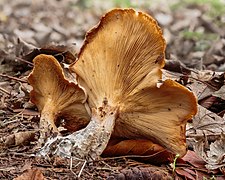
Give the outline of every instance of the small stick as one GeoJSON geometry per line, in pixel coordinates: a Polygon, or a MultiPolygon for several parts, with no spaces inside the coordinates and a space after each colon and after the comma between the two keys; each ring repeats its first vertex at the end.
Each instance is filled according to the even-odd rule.
{"type": "Polygon", "coordinates": [[[11,76],[4,74],[0,74],[1,77],[9,78],[10,79],[24,83],[27,83],[27,81],[21,79],[16,77],[11,76]]]}
{"type": "Polygon", "coordinates": [[[110,157],[103,158],[91,161],[87,161],[90,162],[97,162],[109,160],[121,159],[126,158],[146,158],[153,157],[158,154],[165,151],[166,150],[162,150],[160,151],[155,153],[151,155],[126,155],[122,156],[110,157]]]}
{"type": "Polygon", "coordinates": [[[22,62],[24,62],[32,66],[33,66],[33,63],[30,62],[24,59],[17,57],[16,56],[16,60],[18,60],[22,62]]]}
{"type": "MultiPolygon", "coordinates": [[[[71,156],[70,161],[70,171],[77,177],[76,173],[72,170],[72,166],[73,166],[72,160],[73,158],[71,156]]],[[[81,163],[79,162],[75,167],[79,165],[81,163]]]]}
{"type": "Polygon", "coordinates": [[[0,91],[1,91],[6,94],[10,96],[11,95],[10,92],[9,92],[3,88],[1,87],[0,86],[0,91]]]}
{"type": "Polygon", "coordinates": [[[82,166],[80,171],[77,177],[80,178],[81,175],[85,166],[87,162],[85,159],[83,166],[82,166]]]}

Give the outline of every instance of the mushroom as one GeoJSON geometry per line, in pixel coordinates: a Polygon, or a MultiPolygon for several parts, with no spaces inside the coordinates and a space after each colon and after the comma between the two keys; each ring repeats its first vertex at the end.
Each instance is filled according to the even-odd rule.
{"type": "Polygon", "coordinates": [[[88,97],[87,101],[93,112],[98,114],[100,121],[107,124],[108,119],[103,115],[108,114],[113,114],[110,119],[111,124],[113,127],[115,121],[115,128],[108,126],[108,132],[112,130],[112,138],[143,139],[148,139],[161,145],[174,154],[178,154],[183,157],[186,152],[185,127],[187,122],[197,111],[197,104],[195,96],[185,87],[172,80],[167,80],[159,84],[162,77],[162,69],[164,65],[164,56],[166,44],[161,31],[154,19],[147,14],[130,9],[114,9],[103,16],[99,24],[87,33],[85,41],[78,56],[78,60],[70,66],[70,70],[77,74],[77,82],[86,90],[88,97]]]}
{"type": "MultiPolygon", "coordinates": [[[[164,65],[164,56],[166,44],[161,31],[154,19],[147,14],[130,9],[114,9],[103,16],[99,24],[87,33],[85,41],[78,56],[78,60],[71,65],[69,69],[76,74],[76,84],[65,79],[62,69],[57,61],[53,56],[45,55],[38,55],[34,60],[34,69],[29,77],[29,82],[34,88],[31,94],[31,99],[37,106],[41,114],[40,124],[42,139],[46,138],[46,134],[50,129],[57,132],[56,123],[58,119],[62,118],[71,123],[72,119],[75,127],[75,132],[65,137],[58,136],[53,138],[48,139],[39,154],[45,155],[54,149],[54,154],[69,157],[73,154],[81,158],[90,157],[94,159],[101,155],[111,138],[111,141],[122,138],[127,140],[117,145],[110,143],[105,153],[112,155],[113,146],[118,148],[118,152],[126,152],[125,146],[135,142],[143,143],[149,147],[163,147],[171,153],[184,156],[186,152],[185,131],[186,122],[195,115],[197,110],[197,104],[195,96],[188,89],[176,82],[171,80],[166,80],[162,83],[162,69],[164,65]],[[90,107],[91,115],[87,112],[90,107]],[[155,146],[156,142],[161,146],[155,146]]],[[[136,152],[140,152],[138,148],[136,152]]]]}
{"type": "Polygon", "coordinates": [[[58,62],[53,56],[41,54],[34,58],[34,68],[28,78],[29,83],[32,85],[33,89],[30,94],[30,98],[33,103],[36,104],[41,115],[40,122],[40,131],[41,137],[39,142],[43,143],[46,138],[52,132],[58,132],[58,128],[56,126],[59,120],[63,119],[71,124],[71,121],[76,123],[74,123],[73,130],[78,130],[85,127],[88,123],[90,121],[90,117],[85,107],[86,95],[83,89],[73,82],[69,82],[65,77],[62,68],[58,62]]]}

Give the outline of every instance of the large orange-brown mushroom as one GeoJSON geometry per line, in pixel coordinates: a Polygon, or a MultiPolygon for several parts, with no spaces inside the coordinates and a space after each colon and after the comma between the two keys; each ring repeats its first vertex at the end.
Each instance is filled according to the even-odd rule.
{"type": "Polygon", "coordinates": [[[77,74],[77,80],[80,85],[86,89],[88,96],[88,104],[94,110],[101,110],[101,121],[106,121],[103,115],[111,112],[115,114],[113,118],[115,122],[115,127],[113,133],[113,137],[121,137],[131,139],[140,138],[145,139],[149,139],[161,145],[171,152],[183,156],[186,152],[185,129],[186,123],[197,111],[196,99],[192,92],[191,92],[183,86],[171,80],[167,80],[162,83],[157,85],[162,76],[161,70],[164,65],[164,56],[166,44],[161,31],[154,19],[144,13],[135,11],[131,9],[114,9],[103,16],[98,26],[94,28],[87,34],[85,42],[78,57],[78,61],[70,66],[70,70],[77,74]]]}
{"type": "MultiPolygon", "coordinates": [[[[78,85],[70,82],[65,79],[61,67],[54,57],[45,55],[39,55],[34,59],[35,67],[29,78],[29,81],[34,89],[31,93],[31,99],[38,107],[41,113],[41,123],[42,127],[50,126],[56,131],[55,121],[60,117],[71,120],[74,119],[76,130],[86,126],[85,128],[75,132],[68,136],[64,137],[57,137],[48,141],[42,150],[43,155],[50,152],[50,146],[55,147],[54,143],[60,142],[56,148],[55,154],[70,156],[72,152],[79,157],[88,157],[95,158],[102,153],[107,145],[112,133],[112,139],[129,139],[116,145],[111,143],[105,153],[109,155],[113,154],[112,150],[114,145],[117,150],[115,154],[120,155],[127,151],[125,146],[134,143],[143,143],[147,148],[155,147],[154,143],[158,143],[172,153],[182,156],[186,153],[185,130],[186,122],[197,112],[196,98],[190,91],[181,85],[171,80],[167,80],[159,83],[162,77],[162,69],[164,65],[165,42],[162,33],[155,20],[146,14],[129,9],[114,9],[103,16],[99,24],[89,32],[86,36],[85,42],[78,56],[78,60],[70,66],[70,70],[76,74],[78,85]],[[82,86],[87,94],[87,103],[92,110],[91,119],[84,105],[86,98],[84,92],[82,86]]],[[[137,148],[137,153],[142,152],[137,148]]],[[[46,130],[41,133],[46,133],[46,130]]]]}

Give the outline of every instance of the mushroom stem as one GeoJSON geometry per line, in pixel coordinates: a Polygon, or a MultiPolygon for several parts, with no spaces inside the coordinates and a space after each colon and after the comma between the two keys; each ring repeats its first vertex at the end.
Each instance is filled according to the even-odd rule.
{"type": "Polygon", "coordinates": [[[40,134],[40,137],[38,143],[38,147],[42,147],[42,146],[47,138],[48,137],[53,133],[57,132],[57,133],[59,132],[55,124],[54,119],[55,116],[53,112],[55,112],[50,109],[50,106],[46,107],[46,105],[42,111],[40,119],[39,127],[40,131],[39,130],[40,134]]]}
{"type": "Polygon", "coordinates": [[[118,108],[115,108],[103,103],[103,105],[97,109],[92,109],[92,117],[90,122],[86,128],[64,137],[60,136],[53,138],[49,138],[39,153],[39,155],[44,156],[51,154],[69,158],[72,156],[83,159],[89,159],[93,160],[98,158],[102,153],[106,147],[108,143],[113,130],[114,129],[115,121],[117,117],[118,108]]]}

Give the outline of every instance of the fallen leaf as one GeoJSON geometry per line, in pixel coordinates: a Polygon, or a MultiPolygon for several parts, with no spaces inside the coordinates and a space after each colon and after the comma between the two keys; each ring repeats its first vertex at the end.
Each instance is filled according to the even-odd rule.
{"type": "Polygon", "coordinates": [[[192,137],[196,137],[196,138],[200,137],[213,136],[220,136],[221,133],[225,132],[225,122],[223,118],[212,112],[201,106],[198,106],[198,111],[197,115],[193,118],[193,123],[188,125],[186,133],[187,137],[187,138],[192,137]]]}
{"type": "Polygon", "coordinates": [[[188,172],[184,170],[182,169],[184,168],[176,168],[176,173],[180,175],[186,179],[194,180],[197,178],[194,177],[188,172]]]}
{"type": "Polygon", "coordinates": [[[20,132],[12,134],[6,137],[2,137],[4,138],[2,140],[4,145],[7,146],[16,146],[30,142],[34,137],[35,135],[35,131],[27,131],[23,132],[20,132]]]}
{"type": "Polygon", "coordinates": [[[220,98],[224,100],[225,100],[225,85],[224,85],[217,91],[215,91],[212,95],[220,98]]]}
{"type": "Polygon", "coordinates": [[[13,179],[14,180],[44,180],[46,179],[43,175],[41,171],[38,169],[32,169],[28,170],[27,172],[25,172],[21,175],[13,179]]]}
{"type": "Polygon", "coordinates": [[[29,53],[34,49],[37,48],[31,44],[28,43],[23,40],[24,39],[18,38],[17,41],[17,43],[15,47],[15,55],[18,57],[22,55],[22,56],[29,53]]]}
{"type": "Polygon", "coordinates": [[[131,158],[135,158],[136,160],[140,160],[150,162],[157,164],[168,161],[170,161],[173,159],[173,155],[167,151],[162,147],[159,145],[154,143],[149,140],[145,140],[141,139],[137,140],[118,140],[114,139],[116,140],[110,140],[110,141],[107,146],[102,155],[103,157],[108,156],[124,156],[135,155],[131,158]]]}
{"type": "Polygon", "coordinates": [[[221,134],[221,138],[210,144],[210,148],[208,152],[207,150],[207,157],[206,161],[209,163],[205,166],[209,169],[215,169],[220,168],[225,166],[225,134],[221,134]]]}
{"type": "Polygon", "coordinates": [[[43,48],[37,48],[33,49],[33,51],[28,54],[26,54],[23,58],[31,62],[35,57],[41,54],[52,55],[58,60],[61,62],[61,61],[65,62],[69,64],[75,61],[76,59],[76,52],[74,52],[74,47],[69,47],[62,45],[56,45],[50,44],[52,45],[48,45],[41,47],[43,48]]]}
{"type": "MultiPolygon", "coordinates": [[[[201,179],[203,180],[205,178],[206,180],[206,178],[210,179],[211,176],[208,174],[200,171],[196,171],[196,179],[202,180],[201,179]]],[[[217,176],[216,180],[219,180],[217,176]]]]}
{"type": "Polygon", "coordinates": [[[183,160],[189,163],[193,166],[197,168],[205,168],[205,163],[206,165],[205,160],[204,162],[202,158],[201,158],[193,151],[188,150],[186,155],[182,158],[183,160]]]}
{"type": "Polygon", "coordinates": [[[165,65],[163,69],[168,70],[166,71],[181,73],[180,75],[185,74],[191,74],[191,69],[185,66],[186,65],[181,62],[182,61],[176,60],[166,60],[165,63],[165,65]]]}
{"type": "Polygon", "coordinates": [[[117,173],[111,173],[107,178],[107,180],[122,179],[137,179],[142,180],[153,179],[157,179],[168,180],[173,178],[168,174],[168,172],[167,171],[161,168],[155,167],[135,167],[133,168],[129,168],[123,169],[117,173]]]}
{"type": "Polygon", "coordinates": [[[219,168],[224,166],[225,164],[225,148],[224,150],[225,144],[225,134],[224,136],[225,128],[225,120],[214,113],[201,106],[198,106],[198,114],[193,118],[193,122],[192,124],[188,124],[186,133],[187,137],[187,142],[188,144],[192,144],[194,148],[194,151],[207,163],[206,167],[211,170],[219,168]]]}

